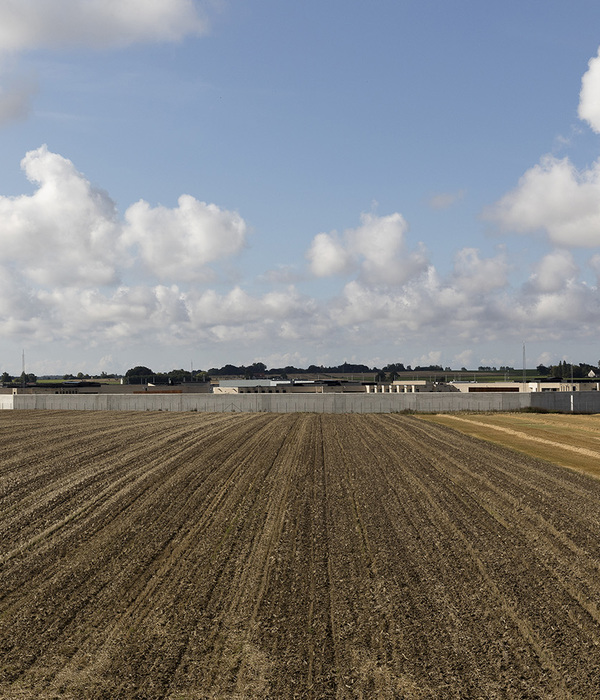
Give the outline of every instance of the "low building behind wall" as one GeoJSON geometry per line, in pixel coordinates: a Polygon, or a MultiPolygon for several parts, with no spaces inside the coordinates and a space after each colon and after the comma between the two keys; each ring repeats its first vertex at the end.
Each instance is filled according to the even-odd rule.
{"type": "Polygon", "coordinates": [[[543,393],[552,392],[579,392],[600,391],[600,381],[584,380],[576,380],[572,382],[566,380],[554,381],[528,381],[524,382],[512,381],[482,382],[458,381],[448,383],[452,388],[464,393],[507,392],[529,392],[534,393],[539,392],[543,393]]]}
{"type": "Polygon", "coordinates": [[[213,394],[280,394],[301,393],[318,394],[329,393],[364,393],[369,388],[361,382],[357,382],[342,380],[316,381],[310,380],[305,381],[299,380],[290,381],[286,380],[266,380],[221,380],[217,385],[213,385],[212,390],[213,394]]]}

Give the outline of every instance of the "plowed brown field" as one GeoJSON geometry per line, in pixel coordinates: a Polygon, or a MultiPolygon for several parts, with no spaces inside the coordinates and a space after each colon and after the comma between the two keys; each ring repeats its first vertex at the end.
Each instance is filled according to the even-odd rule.
{"type": "Polygon", "coordinates": [[[598,698],[600,683],[600,481],[411,417],[392,415],[5,412],[0,415],[0,698],[11,699],[362,698],[598,698]]]}

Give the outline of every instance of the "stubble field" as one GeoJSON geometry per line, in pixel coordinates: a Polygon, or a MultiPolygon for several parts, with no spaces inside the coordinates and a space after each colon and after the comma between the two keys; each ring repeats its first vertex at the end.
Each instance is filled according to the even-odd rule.
{"type": "Polygon", "coordinates": [[[600,477],[600,415],[588,415],[516,412],[508,413],[495,412],[485,413],[457,413],[442,414],[422,414],[420,418],[450,427],[463,433],[518,450],[527,454],[600,477]]]}
{"type": "Polygon", "coordinates": [[[149,698],[581,698],[596,697],[600,683],[600,481],[412,417],[393,415],[6,412],[0,414],[0,699],[149,698]]]}

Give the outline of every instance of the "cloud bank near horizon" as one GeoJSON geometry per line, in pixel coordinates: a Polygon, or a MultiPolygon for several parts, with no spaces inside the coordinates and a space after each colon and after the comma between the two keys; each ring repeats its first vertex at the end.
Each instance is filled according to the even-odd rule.
{"type": "MultiPolygon", "coordinates": [[[[515,287],[510,284],[511,257],[504,246],[488,258],[472,247],[457,250],[450,273],[440,274],[422,242],[411,248],[407,222],[399,212],[388,215],[363,214],[356,229],[316,234],[307,247],[307,265],[298,284],[277,284],[262,294],[253,293],[254,278],[231,284],[219,266],[242,264],[249,228],[240,214],[183,194],[175,207],[153,206],[141,199],[120,214],[109,194],[93,186],[71,161],[43,146],[26,154],[21,164],[25,174],[36,187],[33,194],[1,198],[0,332],[7,338],[96,346],[140,343],[164,345],[203,345],[249,347],[266,343],[275,348],[320,348],[325,341],[331,347],[363,347],[373,337],[396,338],[398,343],[421,338],[439,347],[451,338],[467,348],[481,341],[520,336],[526,327],[529,339],[595,334],[600,320],[600,255],[591,256],[588,267],[596,276],[596,285],[587,284],[571,253],[563,246],[548,253],[531,268],[528,278],[515,287]],[[311,294],[311,278],[329,279],[337,288],[324,300],[311,294]]],[[[523,232],[534,230],[529,218],[523,217],[523,232]]]]}

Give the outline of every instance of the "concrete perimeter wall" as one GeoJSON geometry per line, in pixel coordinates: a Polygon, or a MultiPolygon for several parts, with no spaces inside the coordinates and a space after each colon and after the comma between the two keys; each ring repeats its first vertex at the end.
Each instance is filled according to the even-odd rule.
{"type": "Polygon", "coordinates": [[[47,409],[52,410],[196,411],[203,412],[282,412],[353,413],[386,413],[410,410],[421,412],[486,411],[513,411],[531,407],[567,412],[600,413],[600,392],[486,393],[469,394],[425,392],[412,394],[250,394],[228,395],[198,394],[158,395],[73,395],[41,394],[0,396],[0,409],[31,410],[47,409]]]}
{"type": "Polygon", "coordinates": [[[534,393],[530,394],[532,407],[537,407],[549,410],[564,412],[589,413],[600,413],[600,392],[594,391],[580,391],[575,392],[556,392],[534,393]]]}

